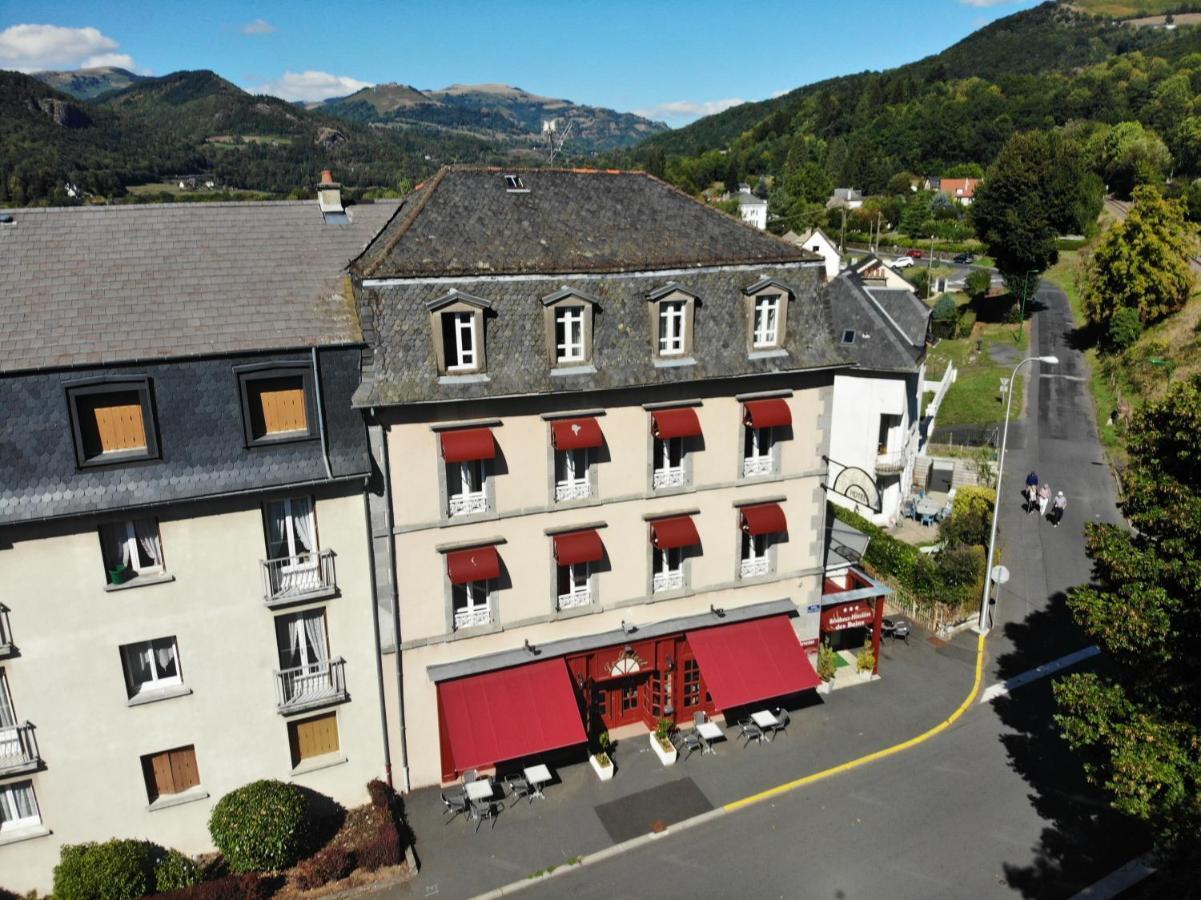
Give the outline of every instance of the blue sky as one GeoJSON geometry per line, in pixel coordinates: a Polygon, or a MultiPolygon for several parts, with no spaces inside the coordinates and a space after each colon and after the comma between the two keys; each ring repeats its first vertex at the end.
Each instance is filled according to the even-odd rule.
{"type": "Polygon", "coordinates": [[[201,5],[180,0],[83,2],[79,0],[4,0],[0,5],[0,68],[30,70],[112,64],[158,75],[181,69],[208,68],[243,87],[297,100],[344,95],[366,84],[394,81],[435,89],[454,83],[504,82],[537,93],[648,115],[677,126],[740,101],[761,99],[834,75],[893,66],[937,52],[989,21],[1035,5],[1035,0],[763,0],[759,2],[546,2],[511,0],[504,2],[306,2],[209,0],[201,5]]]}

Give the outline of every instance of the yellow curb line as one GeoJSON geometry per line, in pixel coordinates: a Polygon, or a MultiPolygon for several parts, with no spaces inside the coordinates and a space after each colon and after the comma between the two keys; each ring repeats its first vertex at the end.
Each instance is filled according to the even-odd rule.
{"type": "Polygon", "coordinates": [[[980,689],[983,671],[985,635],[981,634],[978,639],[978,645],[974,681],[971,691],[955,711],[946,719],[921,734],[902,742],[821,771],[794,780],[726,804],[722,808],[728,813],[753,805],[824,779],[862,766],[903,751],[926,741],[950,727],[971,707],[980,689]]]}

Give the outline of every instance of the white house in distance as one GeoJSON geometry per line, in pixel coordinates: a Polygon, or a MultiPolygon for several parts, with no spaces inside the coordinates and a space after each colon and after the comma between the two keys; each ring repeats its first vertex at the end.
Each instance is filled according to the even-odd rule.
{"type": "Polygon", "coordinates": [[[825,264],[826,281],[831,281],[837,276],[842,267],[841,255],[836,243],[819,228],[815,228],[799,235],[790,231],[784,235],[784,239],[821,256],[825,264]]]}
{"type": "Polygon", "coordinates": [[[841,208],[852,209],[858,209],[863,205],[864,197],[861,191],[852,188],[836,188],[826,204],[827,209],[841,208]]]}
{"type": "Polygon", "coordinates": [[[748,185],[740,183],[738,193],[730,196],[737,201],[742,221],[764,231],[767,225],[768,201],[757,196],[753,193],[748,185]]]}
{"type": "Polygon", "coordinates": [[[879,525],[896,521],[902,502],[911,490],[916,459],[920,448],[921,391],[924,381],[926,347],[931,311],[909,288],[891,287],[884,278],[890,271],[871,256],[834,278],[826,288],[836,340],[843,351],[858,364],[855,369],[835,375],[829,450],[832,501],[855,511],[879,525]],[[879,510],[873,509],[873,482],[880,492],[879,510]],[[868,501],[861,504],[848,497],[848,493],[868,501]]]}

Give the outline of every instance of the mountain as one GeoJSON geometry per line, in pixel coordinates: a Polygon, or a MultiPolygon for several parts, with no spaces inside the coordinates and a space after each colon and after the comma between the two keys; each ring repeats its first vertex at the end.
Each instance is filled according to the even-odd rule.
{"type": "Polygon", "coordinates": [[[479,136],[505,148],[527,148],[541,142],[544,123],[553,119],[560,134],[570,127],[567,147],[574,156],[631,146],[649,136],[667,130],[667,126],[636,115],[533,94],[519,88],[502,84],[454,85],[438,90],[420,90],[407,85],[391,83],[363,89],[346,97],[307,106],[350,121],[397,127],[426,126],[479,136]]]}
{"type": "Polygon", "coordinates": [[[33,77],[55,89],[78,99],[91,99],[109,91],[122,89],[147,78],[119,67],[99,67],[67,71],[45,71],[33,73],[33,77]]]}

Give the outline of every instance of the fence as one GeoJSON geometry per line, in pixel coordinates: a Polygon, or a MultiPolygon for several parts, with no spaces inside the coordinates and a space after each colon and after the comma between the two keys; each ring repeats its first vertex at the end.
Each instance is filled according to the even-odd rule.
{"type": "Polygon", "coordinates": [[[943,603],[919,599],[908,590],[863,562],[864,567],[873,578],[888,585],[894,592],[886,601],[886,610],[902,614],[935,634],[944,634],[952,628],[971,618],[972,612],[962,613],[943,603]]]}

